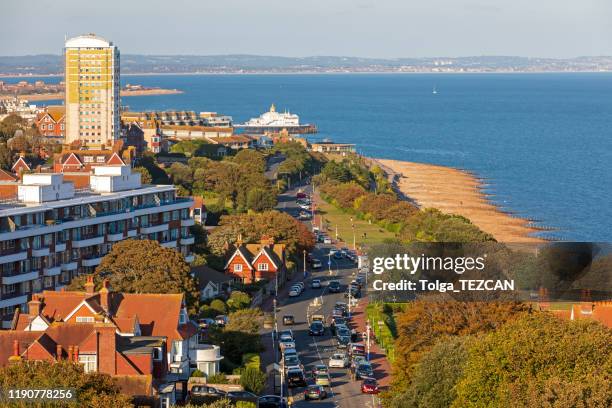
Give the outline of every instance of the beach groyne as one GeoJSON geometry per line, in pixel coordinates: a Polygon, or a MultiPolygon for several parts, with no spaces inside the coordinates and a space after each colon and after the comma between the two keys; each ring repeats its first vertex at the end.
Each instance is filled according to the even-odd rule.
{"type": "Polygon", "coordinates": [[[492,235],[498,242],[531,243],[541,243],[545,240],[533,235],[542,230],[532,225],[530,221],[503,211],[489,201],[484,192],[482,180],[467,171],[449,167],[428,164],[382,159],[374,159],[393,180],[399,193],[422,208],[436,208],[445,213],[463,215],[482,230],[492,235]]]}

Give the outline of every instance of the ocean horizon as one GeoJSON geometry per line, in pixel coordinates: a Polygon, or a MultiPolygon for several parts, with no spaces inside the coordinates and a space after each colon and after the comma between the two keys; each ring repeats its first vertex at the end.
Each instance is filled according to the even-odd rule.
{"type": "MultiPolygon", "coordinates": [[[[279,110],[289,110],[300,115],[301,122],[316,124],[320,133],[306,136],[311,140],[327,138],[340,142],[355,143],[359,152],[367,156],[451,166],[469,171],[484,180],[484,191],[500,209],[534,221],[534,225],[553,229],[541,233],[542,237],[578,241],[612,242],[612,73],[554,73],[416,74],[277,74],[133,75],[122,77],[122,82],[183,90],[183,94],[151,96],[124,97],[121,102],[132,110],[180,110],[213,111],[233,116],[235,124],[264,113],[273,102],[279,110]]],[[[37,79],[29,78],[5,78],[6,82],[37,79]]],[[[46,82],[55,82],[60,78],[42,77],[46,82]]]]}

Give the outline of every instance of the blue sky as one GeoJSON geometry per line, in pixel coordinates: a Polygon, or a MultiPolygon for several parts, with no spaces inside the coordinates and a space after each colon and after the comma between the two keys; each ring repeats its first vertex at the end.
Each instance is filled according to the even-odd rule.
{"type": "Polygon", "coordinates": [[[18,55],[47,53],[60,54],[65,35],[72,36],[82,33],[94,32],[114,41],[124,53],[153,54],[248,54],[294,56],[333,55],[370,57],[410,57],[488,55],[510,55],[556,57],[567,57],[585,55],[612,55],[612,0],[213,0],[98,0],[1,0],[0,5],[0,55],[18,55]]]}

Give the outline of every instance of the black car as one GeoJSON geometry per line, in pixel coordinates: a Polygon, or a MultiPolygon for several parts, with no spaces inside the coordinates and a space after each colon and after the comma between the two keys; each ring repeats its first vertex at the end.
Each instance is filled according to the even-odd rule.
{"type": "Polygon", "coordinates": [[[257,402],[258,408],[287,408],[287,402],[279,396],[275,395],[266,395],[259,398],[257,402]]]}
{"type": "Polygon", "coordinates": [[[368,378],[372,378],[374,375],[373,370],[370,364],[368,363],[362,363],[357,367],[356,372],[356,377],[357,379],[368,378]]]}
{"type": "Polygon", "coordinates": [[[324,325],[319,321],[315,321],[310,325],[309,330],[309,332],[308,332],[310,336],[323,336],[325,331],[324,325]]]}
{"type": "Polygon", "coordinates": [[[228,391],[226,397],[231,401],[244,401],[256,403],[258,400],[258,396],[250,392],[246,391],[228,391]]]}
{"type": "Polygon", "coordinates": [[[331,281],[328,286],[330,294],[331,293],[339,293],[341,290],[341,286],[339,281],[337,281],[333,280],[335,281],[331,281]]]}
{"type": "Polygon", "coordinates": [[[350,337],[348,336],[338,336],[336,337],[337,341],[337,348],[347,348],[350,342],[350,337]]]}
{"type": "Polygon", "coordinates": [[[217,389],[213,387],[196,385],[189,390],[188,397],[189,401],[193,404],[207,404],[218,400],[226,397],[227,396],[226,392],[217,389]]]}
{"type": "Polygon", "coordinates": [[[294,325],[295,323],[295,319],[293,315],[287,315],[283,316],[283,324],[286,325],[294,325]]]}
{"type": "Polygon", "coordinates": [[[289,370],[287,373],[287,379],[288,387],[291,388],[303,386],[307,386],[306,380],[304,374],[302,370],[297,369],[295,370],[289,370]]]}

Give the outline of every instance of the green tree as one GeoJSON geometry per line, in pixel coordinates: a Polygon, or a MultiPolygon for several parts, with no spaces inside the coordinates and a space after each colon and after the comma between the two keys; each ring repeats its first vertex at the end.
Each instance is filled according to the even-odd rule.
{"type": "Polygon", "coordinates": [[[230,299],[227,300],[227,304],[231,311],[235,311],[248,308],[251,303],[251,297],[247,293],[240,291],[236,291],[231,292],[230,299]]]}
{"type": "Polygon", "coordinates": [[[218,299],[214,299],[210,304],[210,308],[215,311],[217,315],[221,314],[225,314],[227,311],[227,306],[222,300],[218,299]]]}
{"type": "Polygon", "coordinates": [[[4,169],[5,170],[10,170],[13,164],[14,164],[13,159],[12,153],[11,152],[8,148],[5,143],[0,143],[0,168],[4,169]]]}
{"type": "Polygon", "coordinates": [[[259,368],[247,367],[242,373],[240,379],[241,384],[245,390],[256,394],[260,394],[265,388],[266,376],[259,368]]]}
{"type": "MultiPolygon", "coordinates": [[[[61,404],[60,406],[75,407],[103,408],[110,407],[127,408],[132,406],[130,397],[121,393],[120,389],[111,376],[99,373],[84,373],[82,364],[65,361],[53,363],[45,361],[18,361],[0,368],[0,388],[4,390],[17,388],[24,389],[37,389],[64,388],[76,390],[77,400],[61,404]]],[[[32,406],[25,402],[10,405],[17,407],[32,406]]]]}
{"type": "Polygon", "coordinates": [[[140,166],[138,166],[133,168],[134,171],[140,173],[141,175],[141,182],[144,184],[151,184],[153,180],[151,175],[147,168],[140,166]]]}
{"type": "Polygon", "coordinates": [[[273,209],[277,203],[277,197],[274,191],[269,188],[254,188],[250,189],[247,195],[247,203],[246,205],[248,209],[253,211],[260,212],[273,209]]]}
{"type": "Polygon", "coordinates": [[[229,314],[229,321],[225,328],[228,331],[233,331],[254,334],[258,334],[262,326],[262,321],[263,315],[260,309],[241,309],[243,310],[238,310],[229,314]]]}
{"type": "Polygon", "coordinates": [[[484,337],[470,348],[464,375],[457,385],[457,397],[452,406],[457,407],[591,407],[612,407],[612,330],[597,322],[586,320],[569,321],[560,319],[548,313],[535,313],[509,322],[498,330],[484,337]]]}
{"type": "Polygon", "coordinates": [[[193,170],[187,165],[180,163],[173,163],[167,171],[167,173],[170,177],[173,183],[178,186],[182,186],[190,194],[193,187],[193,170]]]}
{"type": "MultiPolygon", "coordinates": [[[[94,282],[99,286],[104,278],[108,279],[113,289],[120,292],[135,293],[184,293],[188,304],[192,311],[197,307],[198,299],[197,285],[191,274],[191,268],[180,253],[173,249],[162,247],[157,241],[149,240],[125,240],[114,244],[111,251],[104,257],[94,273],[94,282]]],[[[86,279],[84,275],[73,280],[69,288],[76,290],[83,289],[86,279]]]]}

